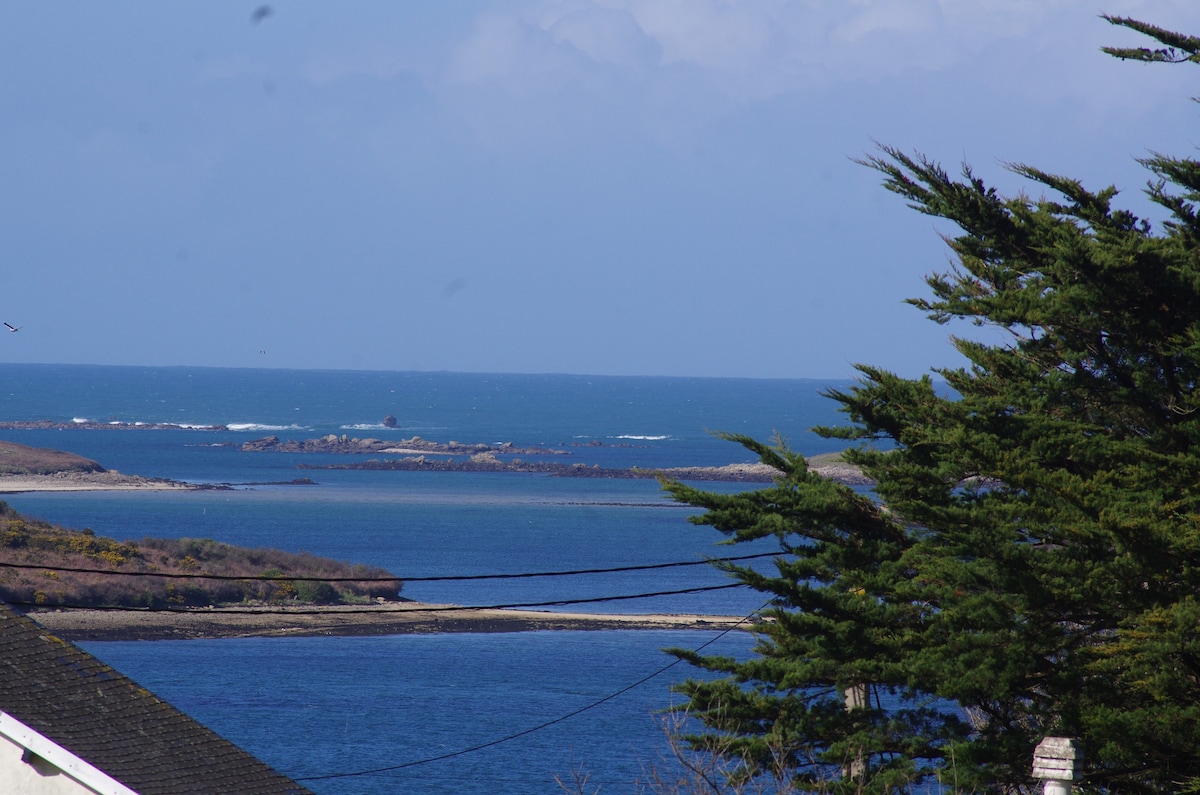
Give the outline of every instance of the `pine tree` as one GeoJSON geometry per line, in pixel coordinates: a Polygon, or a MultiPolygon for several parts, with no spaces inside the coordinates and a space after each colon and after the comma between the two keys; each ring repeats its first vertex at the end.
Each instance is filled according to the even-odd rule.
{"type": "MultiPolygon", "coordinates": [[[[965,166],[954,176],[932,160],[883,146],[863,161],[917,211],[954,222],[959,233],[946,237],[956,264],[926,279],[932,297],[910,301],[937,323],[966,320],[1005,332],[998,344],[952,338],[967,364],[915,380],[863,365],[853,388],[831,391],[850,423],[820,433],[855,443],[845,455],[875,482],[871,494],[825,480],[784,444],[731,436],[781,472],[771,488],[738,494],[708,493],[677,482],[666,485],[676,500],[705,509],[694,521],[716,527],[736,542],[774,536],[782,549],[773,572],[727,565],[730,574],[771,597],[751,660],[677,654],[722,677],[690,680],[680,688],[699,727],[686,738],[694,750],[720,752],[738,762],[736,777],[772,776],[791,787],[832,792],[890,792],[936,776],[957,791],[1033,792],[1032,750],[1045,735],[1070,736],[1084,741],[1086,789],[1113,794],[1200,790],[1200,393],[1200,161],[1154,156],[1142,161],[1152,176],[1148,194],[1168,218],[1159,227],[1113,205],[1116,189],[1089,190],[1077,181],[1024,165],[1010,166],[1044,195],[1001,196],[965,166]]],[[[1200,40],[1115,16],[1108,21],[1154,37],[1165,50],[1108,49],[1115,56],[1150,61],[1200,61],[1200,40]]]]}

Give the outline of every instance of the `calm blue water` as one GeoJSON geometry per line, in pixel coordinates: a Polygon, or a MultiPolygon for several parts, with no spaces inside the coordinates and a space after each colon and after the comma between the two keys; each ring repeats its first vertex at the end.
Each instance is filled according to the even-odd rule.
{"type": "MultiPolygon", "coordinates": [[[[417,435],[434,441],[499,442],[560,448],[558,461],[615,466],[719,465],[753,459],[744,449],[709,435],[719,429],[766,439],[777,432],[806,455],[837,449],[807,431],[811,425],[840,423],[834,404],[817,393],[838,383],[817,381],[0,365],[0,420],[74,419],[227,426],[229,430],[102,430],[0,431],[0,439],[76,452],[123,472],[191,481],[248,484],[313,477],[316,487],[248,486],[232,491],[7,495],[7,502],[23,513],[120,539],[198,536],[241,545],[275,547],[383,566],[402,578],[598,568],[701,559],[711,555],[767,550],[771,547],[723,549],[720,533],[686,522],[689,510],[666,501],[653,481],[564,479],[525,475],[296,470],[300,462],[345,461],[345,457],[242,453],[240,443],[269,434],[298,440],[333,433],[398,440],[417,435]],[[381,425],[389,413],[398,419],[397,429],[381,425]]],[[[554,777],[581,765],[605,792],[629,792],[666,748],[655,712],[670,704],[669,686],[692,673],[680,664],[597,707],[511,741],[463,754],[583,709],[655,673],[672,661],[661,649],[715,641],[723,653],[744,654],[752,642],[744,633],[666,632],[550,632],[517,634],[90,643],[85,648],[291,777],[304,778],[402,766],[388,772],[305,781],[317,793],[555,793],[554,777]]],[[[607,597],[724,584],[723,576],[699,566],[645,572],[520,580],[408,583],[403,594],[414,599],[481,605],[607,597]]],[[[573,606],[578,611],[749,613],[761,605],[760,595],[739,589],[573,606]]]]}

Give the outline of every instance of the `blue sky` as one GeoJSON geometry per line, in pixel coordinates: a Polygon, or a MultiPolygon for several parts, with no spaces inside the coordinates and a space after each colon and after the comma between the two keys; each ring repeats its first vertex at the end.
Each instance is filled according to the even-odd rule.
{"type": "Polygon", "coordinates": [[[1186,0],[809,0],[510,0],[506,2],[272,2],[263,17],[256,2],[6,3],[0,13],[0,287],[0,318],[23,328],[0,337],[0,361],[22,362],[763,377],[847,377],[860,361],[912,376],[956,361],[942,328],[902,301],[925,293],[922,276],[949,264],[938,225],[881,188],[877,174],[853,162],[882,142],[956,166],[964,160],[1007,193],[1022,188],[1001,164],[1023,162],[1123,191],[1118,201],[1143,212],[1146,175],[1134,160],[1150,151],[1189,155],[1200,138],[1200,68],[1120,63],[1098,52],[1101,44],[1143,45],[1138,36],[1100,20],[1099,13],[1126,15],[1200,35],[1200,4],[1186,0]]]}

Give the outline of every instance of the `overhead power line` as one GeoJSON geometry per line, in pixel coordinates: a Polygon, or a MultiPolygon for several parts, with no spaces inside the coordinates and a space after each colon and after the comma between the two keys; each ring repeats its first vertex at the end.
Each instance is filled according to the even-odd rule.
{"type": "MultiPolygon", "coordinates": [[[[354,771],[341,772],[293,778],[297,782],[315,781],[383,774],[394,772],[430,763],[443,761],[503,744],[548,728],[596,708],[634,689],[665,673],[683,661],[678,658],[654,672],[627,686],[573,711],[535,726],[494,740],[440,755],[391,766],[354,771]]],[[[759,612],[770,604],[769,602],[693,650],[697,654],[752,619],[759,612]]]]}
{"type": "Polygon", "coordinates": [[[710,565],[714,563],[733,562],[779,556],[780,552],[773,552],[691,561],[686,561],[604,568],[570,570],[470,575],[448,575],[417,577],[389,576],[385,577],[333,577],[277,575],[231,575],[196,573],[137,571],[13,563],[0,561],[0,567],[18,569],[133,577],[151,577],[171,579],[192,579],[226,581],[260,581],[277,582],[283,580],[295,582],[321,582],[388,583],[398,581],[406,583],[467,581],[572,576],[629,572],[692,566],[710,565]]]}

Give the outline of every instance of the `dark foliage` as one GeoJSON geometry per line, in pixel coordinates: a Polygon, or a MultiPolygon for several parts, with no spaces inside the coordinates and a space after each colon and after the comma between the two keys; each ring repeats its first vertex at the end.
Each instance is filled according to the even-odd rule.
{"type": "MultiPolygon", "coordinates": [[[[934,776],[957,789],[1008,793],[1041,790],[1031,776],[1032,749],[1047,734],[1082,738],[1086,751],[1083,787],[1114,794],[1194,791],[1200,781],[1200,359],[1200,161],[1155,156],[1143,161],[1153,176],[1148,194],[1168,215],[1161,228],[1114,206],[1115,189],[1090,190],[1074,180],[1024,165],[1011,166],[1043,195],[1002,197],[965,167],[955,176],[931,160],[885,147],[864,161],[918,211],[954,222],[959,232],[946,237],[957,264],[927,279],[932,297],[911,302],[939,324],[963,319],[1008,333],[998,345],[954,339],[967,365],[937,372],[949,388],[862,365],[857,386],[832,393],[851,423],[821,433],[857,444],[845,455],[877,484],[870,496],[822,479],[788,448],[732,436],[781,472],[771,488],[735,495],[707,493],[675,482],[667,486],[677,499],[707,511],[696,519],[739,541],[774,536],[782,551],[773,572],[727,566],[731,574],[771,597],[754,658],[743,661],[682,654],[695,664],[727,677],[683,684],[687,707],[703,726],[689,738],[695,749],[721,748],[740,762],[739,776],[781,775],[797,788],[836,792],[892,792],[934,776]]],[[[1116,17],[1111,22],[1154,36],[1168,47],[1161,55],[1112,54],[1146,60],[1197,60],[1197,40],[1116,17]]]]}

